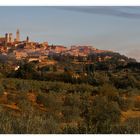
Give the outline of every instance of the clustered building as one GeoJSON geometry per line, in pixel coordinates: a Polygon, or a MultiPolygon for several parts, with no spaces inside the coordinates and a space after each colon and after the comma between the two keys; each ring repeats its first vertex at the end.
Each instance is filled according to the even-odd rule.
{"type": "Polygon", "coordinates": [[[24,40],[20,40],[20,33],[19,29],[17,29],[15,39],[12,33],[6,33],[4,37],[0,37],[0,55],[6,55],[15,58],[16,60],[27,59],[30,61],[35,59],[41,61],[42,59],[46,59],[49,54],[52,54],[49,52],[54,52],[52,53],[54,56],[55,52],[56,54],[61,53],[61,52],[66,50],[67,48],[63,46],[59,45],[48,45],[48,42],[39,43],[37,42],[30,41],[29,36],[24,40]]]}
{"type": "Polygon", "coordinates": [[[15,39],[12,33],[6,33],[4,37],[0,37],[0,55],[4,55],[8,57],[13,58],[16,60],[28,59],[26,60],[30,61],[28,62],[36,60],[40,62],[45,60],[51,55],[64,55],[79,56],[86,57],[88,54],[93,53],[101,53],[105,51],[103,50],[99,50],[90,46],[72,46],[69,48],[66,47],[61,45],[49,45],[48,42],[39,43],[37,42],[30,41],[29,36],[24,40],[21,40],[20,37],[20,33],[19,29],[17,29],[15,39]]]}

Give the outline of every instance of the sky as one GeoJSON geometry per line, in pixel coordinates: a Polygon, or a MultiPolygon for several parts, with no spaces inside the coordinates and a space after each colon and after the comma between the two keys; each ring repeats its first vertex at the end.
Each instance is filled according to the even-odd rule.
{"type": "Polygon", "coordinates": [[[31,41],[43,42],[47,41],[49,44],[53,44],[64,45],[68,47],[72,45],[91,45],[95,47],[95,48],[115,51],[130,57],[137,59],[137,61],[140,61],[140,7],[104,7],[94,6],[86,7],[88,6],[80,7],[54,7],[56,6],[50,7],[29,7],[31,6],[25,7],[5,7],[0,7],[0,36],[4,36],[5,32],[12,32],[14,37],[18,28],[20,31],[21,40],[25,40],[28,35],[31,41]]]}

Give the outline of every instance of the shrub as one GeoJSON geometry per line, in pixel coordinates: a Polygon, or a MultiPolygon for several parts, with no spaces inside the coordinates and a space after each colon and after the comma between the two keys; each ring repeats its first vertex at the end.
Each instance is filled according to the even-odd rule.
{"type": "Polygon", "coordinates": [[[119,96],[118,92],[116,88],[109,84],[104,84],[100,89],[99,91],[101,95],[102,96],[103,96],[107,97],[109,101],[118,101],[119,96]]]}
{"type": "Polygon", "coordinates": [[[93,107],[90,115],[90,119],[92,123],[93,127],[95,124],[96,132],[99,133],[109,133],[109,129],[111,125],[119,122],[121,113],[120,110],[120,109],[117,103],[112,101],[113,102],[109,101],[108,101],[106,97],[99,96],[95,98],[93,102],[93,107]]]}
{"type": "Polygon", "coordinates": [[[20,80],[21,81],[17,81],[16,85],[16,89],[21,92],[24,93],[30,92],[28,91],[32,89],[31,88],[30,84],[26,81],[20,80]]]}
{"type": "Polygon", "coordinates": [[[79,96],[75,94],[69,94],[71,95],[67,95],[65,98],[63,106],[63,111],[62,111],[64,118],[67,122],[71,122],[71,121],[79,119],[77,118],[80,117],[80,111],[79,106],[80,108],[79,104],[80,106],[79,96]]]}
{"type": "Polygon", "coordinates": [[[8,89],[15,90],[15,84],[13,80],[11,79],[4,79],[3,81],[2,79],[2,84],[5,89],[8,89]]]}
{"type": "Polygon", "coordinates": [[[132,109],[134,105],[134,101],[131,99],[129,99],[119,98],[119,102],[118,103],[120,107],[121,110],[126,111],[129,109],[132,109]]]}
{"type": "Polygon", "coordinates": [[[64,102],[64,106],[68,106],[75,107],[73,106],[78,107],[79,105],[79,96],[75,94],[69,94],[71,95],[66,95],[64,102]]]}
{"type": "Polygon", "coordinates": [[[64,121],[68,122],[77,121],[77,120],[80,116],[80,114],[79,116],[80,112],[79,108],[75,107],[65,106],[67,107],[64,107],[62,111],[63,115],[64,119],[63,117],[64,121]]]}
{"type": "Polygon", "coordinates": [[[106,73],[102,72],[98,73],[100,72],[96,72],[94,76],[95,81],[100,85],[102,85],[109,82],[109,78],[106,73]]]}
{"type": "Polygon", "coordinates": [[[44,95],[40,94],[38,94],[36,100],[36,101],[38,104],[42,104],[45,105],[46,101],[46,97],[44,95]]]}

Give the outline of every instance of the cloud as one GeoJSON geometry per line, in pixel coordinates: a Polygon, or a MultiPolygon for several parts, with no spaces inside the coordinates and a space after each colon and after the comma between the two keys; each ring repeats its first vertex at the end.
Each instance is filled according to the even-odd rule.
{"type": "Polygon", "coordinates": [[[140,19],[140,6],[130,6],[132,7],[128,6],[66,6],[62,7],[56,7],[63,10],[67,10],[72,11],[85,13],[94,14],[104,15],[113,16],[127,18],[133,18],[140,19]]]}

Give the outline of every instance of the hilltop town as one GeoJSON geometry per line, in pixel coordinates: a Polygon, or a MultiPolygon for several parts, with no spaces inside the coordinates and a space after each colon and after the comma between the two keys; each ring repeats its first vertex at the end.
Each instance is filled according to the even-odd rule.
{"type": "MultiPolygon", "coordinates": [[[[80,56],[85,57],[90,54],[95,53],[109,52],[106,50],[100,50],[95,48],[91,46],[73,46],[69,47],[69,48],[62,45],[49,45],[48,42],[39,43],[37,42],[30,41],[29,36],[24,40],[20,40],[20,32],[21,31],[17,30],[16,35],[16,37],[14,38],[12,33],[6,33],[4,37],[0,37],[0,51],[1,55],[4,55],[8,57],[12,57],[16,59],[16,60],[27,59],[28,61],[32,61],[36,60],[41,61],[47,59],[47,56],[59,55],[63,55],[80,56]]],[[[109,58],[108,56],[107,58],[109,58]]]]}
{"type": "MultiPolygon", "coordinates": [[[[29,36],[24,40],[20,40],[20,33],[19,29],[17,29],[15,39],[12,33],[6,33],[4,37],[0,37],[0,61],[3,63],[12,63],[11,68],[15,70],[18,70],[20,66],[19,67],[19,63],[25,61],[29,63],[32,62],[37,62],[40,68],[47,65],[52,66],[57,66],[58,71],[64,71],[65,68],[69,69],[71,64],[72,63],[76,65],[77,66],[83,64],[83,63],[88,64],[92,64],[98,62],[103,62],[110,61],[114,59],[114,55],[120,63],[127,64],[128,60],[135,61],[134,59],[129,59],[126,57],[114,52],[107,50],[100,50],[92,46],[87,45],[81,46],[83,45],[73,45],[69,47],[68,47],[61,45],[56,45],[50,44],[47,42],[42,42],[42,43],[31,41],[30,40],[29,36]],[[61,64],[65,62],[65,64],[61,65],[61,64]]],[[[73,70],[77,71],[77,70],[74,65],[73,70]]],[[[81,69],[79,66],[78,71],[82,71],[81,70],[81,69]]]]}

